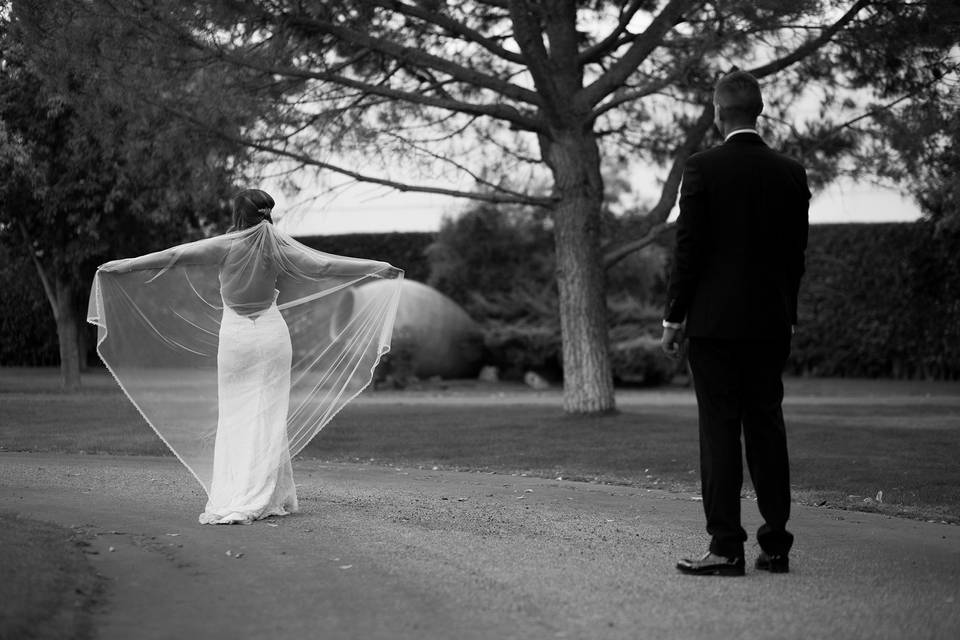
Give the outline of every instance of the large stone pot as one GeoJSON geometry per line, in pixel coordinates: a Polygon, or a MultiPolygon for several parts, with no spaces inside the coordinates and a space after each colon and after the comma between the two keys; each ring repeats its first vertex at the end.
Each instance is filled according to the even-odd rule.
{"type": "MultiPolygon", "coordinates": [[[[475,377],[481,364],[483,348],[483,335],[479,326],[456,302],[429,286],[412,280],[403,280],[397,315],[392,338],[391,354],[395,357],[407,357],[413,374],[422,379],[437,376],[444,378],[475,377]]],[[[391,281],[373,281],[350,290],[343,296],[333,319],[331,330],[336,333],[349,322],[354,310],[362,307],[369,297],[376,294],[378,288],[393,286],[391,281]]]]}

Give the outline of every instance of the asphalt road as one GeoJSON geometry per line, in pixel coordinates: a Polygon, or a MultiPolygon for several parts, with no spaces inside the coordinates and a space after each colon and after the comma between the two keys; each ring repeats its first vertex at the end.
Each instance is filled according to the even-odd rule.
{"type": "MultiPolygon", "coordinates": [[[[960,638],[960,527],[821,508],[795,507],[792,528],[797,537],[789,576],[749,571],[745,578],[700,578],[678,575],[673,566],[678,557],[702,552],[705,542],[700,504],[691,495],[523,477],[297,461],[295,467],[302,513],[249,526],[203,527],[195,522],[205,500],[200,488],[174,458],[158,458],[5,453],[0,454],[0,509],[81,529],[91,538],[90,560],[107,581],[106,600],[93,621],[104,640],[171,638],[371,639],[704,638],[960,638]]],[[[760,523],[754,502],[744,501],[745,524],[752,530],[760,523]]]]}

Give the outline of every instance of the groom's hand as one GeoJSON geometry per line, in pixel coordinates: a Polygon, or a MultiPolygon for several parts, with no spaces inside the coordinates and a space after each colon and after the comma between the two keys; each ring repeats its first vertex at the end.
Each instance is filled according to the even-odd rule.
{"type": "Polygon", "coordinates": [[[677,360],[680,356],[680,348],[679,329],[668,327],[664,327],[660,343],[662,350],[670,357],[677,360]]]}

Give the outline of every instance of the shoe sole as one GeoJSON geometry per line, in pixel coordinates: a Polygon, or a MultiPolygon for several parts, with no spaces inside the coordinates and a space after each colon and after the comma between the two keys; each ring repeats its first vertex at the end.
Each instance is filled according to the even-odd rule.
{"type": "Polygon", "coordinates": [[[774,573],[781,574],[789,573],[789,567],[782,567],[760,566],[756,566],[756,569],[760,571],[765,571],[770,573],[774,573]]]}
{"type": "Polygon", "coordinates": [[[709,569],[691,569],[678,566],[677,570],[686,575],[705,576],[740,577],[745,575],[745,569],[733,567],[717,567],[709,569]]]}

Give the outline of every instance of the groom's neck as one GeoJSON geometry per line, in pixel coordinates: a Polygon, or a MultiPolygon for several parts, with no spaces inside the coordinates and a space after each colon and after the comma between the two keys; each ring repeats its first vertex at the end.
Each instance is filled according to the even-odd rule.
{"type": "Polygon", "coordinates": [[[751,129],[756,130],[757,126],[755,121],[751,122],[721,122],[721,132],[724,139],[725,139],[734,131],[746,129],[751,129]]]}

